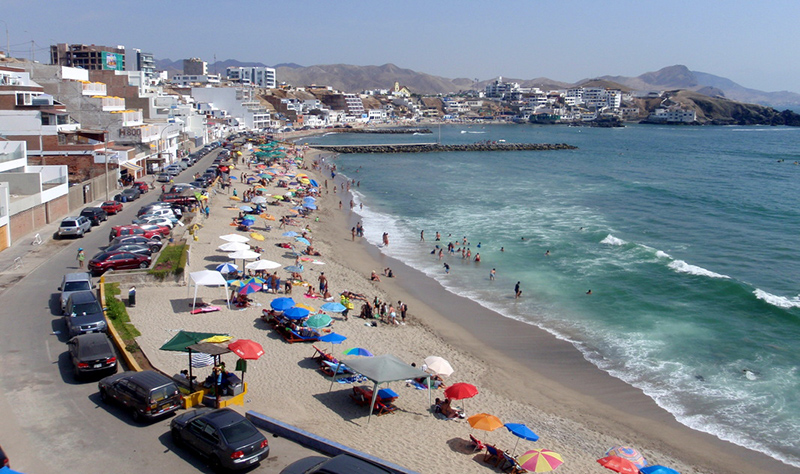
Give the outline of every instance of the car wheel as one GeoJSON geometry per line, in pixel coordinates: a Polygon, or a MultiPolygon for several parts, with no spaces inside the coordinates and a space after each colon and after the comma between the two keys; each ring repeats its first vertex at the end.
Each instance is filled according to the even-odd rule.
{"type": "Polygon", "coordinates": [[[173,442],[176,446],[183,446],[184,443],[179,430],[176,428],[172,428],[171,431],[171,435],[173,442]]]}
{"type": "Polygon", "coordinates": [[[81,238],[84,236],[84,231],[82,231],[82,230],[77,233],[77,235],[80,239],[81,238]]]}
{"type": "Polygon", "coordinates": [[[139,422],[143,419],[139,411],[134,407],[133,406],[130,410],[131,417],[134,422],[139,422]]]}
{"type": "Polygon", "coordinates": [[[100,389],[100,397],[102,402],[105,403],[109,403],[110,399],[110,398],[106,390],[104,389],[100,389]]]}
{"type": "Polygon", "coordinates": [[[144,269],[148,268],[149,266],[146,262],[142,262],[141,264],[140,262],[139,268],[144,269]]]}
{"type": "Polygon", "coordinates": [[[157,253],[159,251],[159,247],[157,246],[153,246],[150,249],[152,254],[153,253],[157,253]]]}
{"type": "Polygon", "coordinates": [[[209,459],[209,467],[210,467],[212,471],[219,473],[221,472],[225,472],[225,471],[222,466],[220,459],[216,455],[212,455],[209,459]]]}

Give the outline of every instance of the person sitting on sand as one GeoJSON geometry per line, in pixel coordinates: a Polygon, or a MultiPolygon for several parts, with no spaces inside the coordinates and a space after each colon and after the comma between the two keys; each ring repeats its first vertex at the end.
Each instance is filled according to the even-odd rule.
{"type": "Polygon", "coordinates": [[[320,294],[315,291],[311,285],[309,285],[307,290],[304,295],[305,297],[312,298],[319,298],[320,294]]]}
{"type": "Polygon", "coordinates": [[[333,301],[333,297],[330,292],[327,286],[322,297],[324,300],[329,302],[333,301]]]}
{"type": "Polygon", "coordinates": [[[446,398],[441,404],[441,412],[446,418],[451,419],[464,416],[462,413],[453,408],[452,408],[450,399],[446,398]]]}
{"type": "Polygon", "coordinates": [[[371,273],[370,280],[372,281],[376,281],[380,282],[381,281],[380,278],[374,270],[371,273]]]}
{"type": "Polygon", "coordinates": [[[292,292],[292,288],[293,286],[291,282],[291,281],[286,280],[284,284],[284,294],[291,294],[292,292]]]}
{"type": "Polygon", "coordinates": [[[306,250],[306,254],[310,256],[321,256],[321,253],[315,250],[312,246],[308,246],[306,250]]]}

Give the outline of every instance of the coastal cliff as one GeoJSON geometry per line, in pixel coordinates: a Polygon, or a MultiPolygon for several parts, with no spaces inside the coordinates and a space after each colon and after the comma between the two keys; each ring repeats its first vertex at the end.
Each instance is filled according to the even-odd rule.
{"type": "Polygon", "coordinates": [[[711,97],[698,92],[683,90],[665,92],[667,99],[662,98],[654,99],[634,99],[635,106],[648,113],[666,105],[679,105],[684,109],[694,110],[697,115],[697,124],[706,125],[773,125],[800,126],[800,115],[789,110],[779,111],[771,107],[754,104],[741,103],[721,97],[711,97]]]}

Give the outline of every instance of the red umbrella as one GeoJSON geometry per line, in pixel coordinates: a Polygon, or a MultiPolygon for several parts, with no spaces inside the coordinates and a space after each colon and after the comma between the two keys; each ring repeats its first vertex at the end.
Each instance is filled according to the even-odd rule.
{"type": "Polygon", "coordinates": [[[621,474],[639,474],[639,468],[632,462],[618,456],[608,456],[597,460],[597,462],[606,468],[621,474]]]}
{"type": "Polygon", "coordinates": [[[470,384],[466,383],[456,383],[448,387],[445,391],[445,396],[450,399],[459,400],[473,397],[479,393],[476,387],[470,384]]]}
{"type": "Polygon", "coordinates": [[[258,343],[254,341],[245,339],[239,339],[227,345],[229,349],[243,359],[255,360],[261,357],[264,353],[263,347],[258,343]]]}

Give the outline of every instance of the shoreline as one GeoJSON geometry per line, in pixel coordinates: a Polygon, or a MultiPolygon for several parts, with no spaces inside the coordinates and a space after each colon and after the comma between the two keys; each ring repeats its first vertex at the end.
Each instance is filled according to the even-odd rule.
{"type": "Polygon", "coordinates": [[[380,288],[409,304],[409,314],[427,330],[450,346],[466,352],[491,369],[492,377],[473,383],[490,387],[492,391],[560,417],[564,417],[634,445],[647,456],[648,451],[655,451],[672,456],[703,472],[759,473],[796,472],[800,470],[764,454],[683,425],[640,390],[612,376],[585,359],[577,348],[536,326],[509,318],[465,297],[450,292],[437,281],[397,259],[383,254],[378,247],[361,238],[352,245],[347,230],[361,220],[356,210],[343,209],[333,220],[339,221],[338,228],[330,229],[347,249],[349,265],[365,276],[371,269],[391,267],[397,277],[381,279],[380,288]]]}

